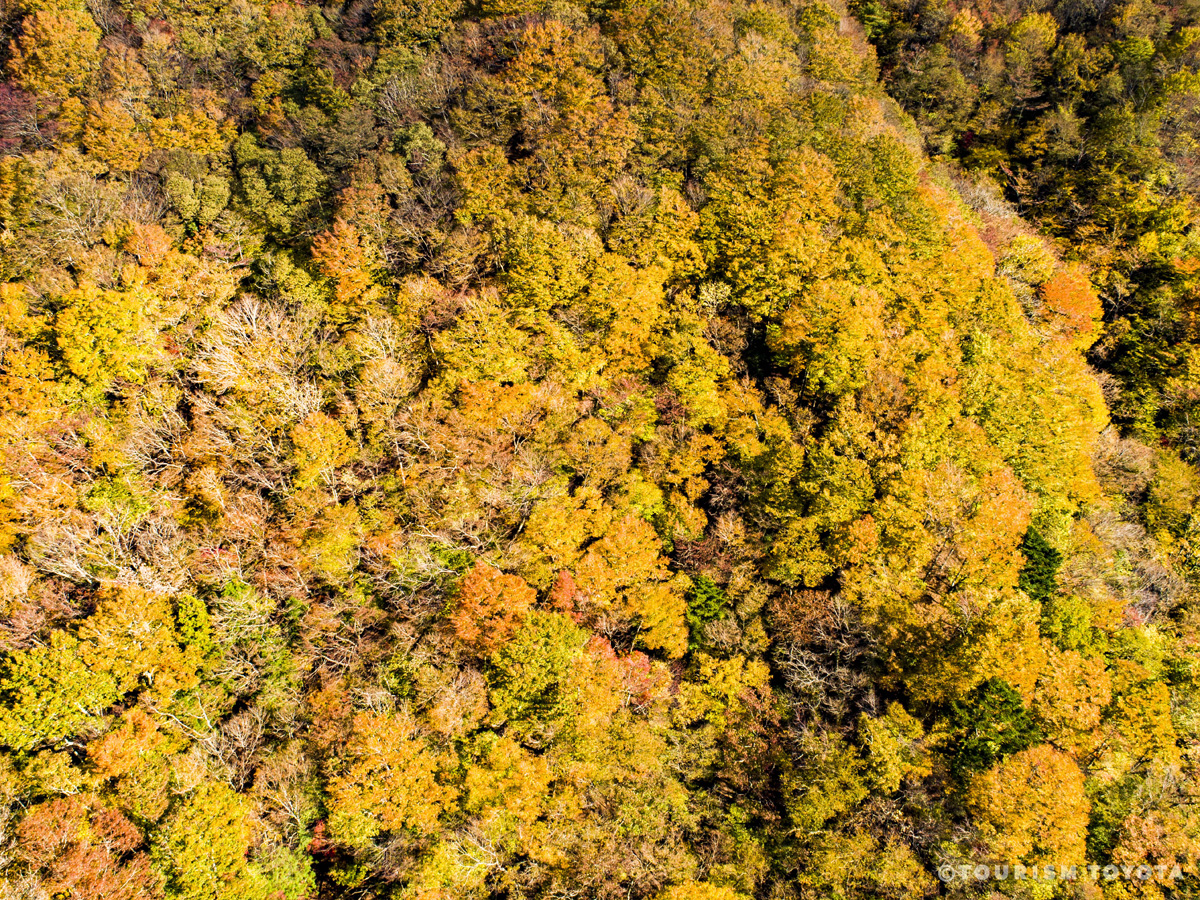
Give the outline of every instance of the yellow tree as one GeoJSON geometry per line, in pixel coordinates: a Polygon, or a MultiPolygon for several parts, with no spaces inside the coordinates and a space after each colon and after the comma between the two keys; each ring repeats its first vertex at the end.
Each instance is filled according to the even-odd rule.
{"type": "Polygon", "coordinates": [[[1033,696],[1033,710],[1045,725],[1049,736],[1059,746],[1076,753],[1092,751],[1101,738],[1101,714],[1112,698],[1112,685],[1103,657],[1088,658],[1075,651],[1064,651],[1049,646],[1045,669],[1039,677],[1033,696]]]}
{"type": "Polygon", "coordinates": [[[1037,864],[1082,864],[1085,860],[1085,844],[1090,804],[1084,789],[1084,775],[1071,757],[1047,744],[1040,744],[1019,752],[972,779],[967,790],[967,807],[972,814],[995,859],[1007,861],[1020,860],[1037,864]]]}
{"type": "Polygon", "coordinates": [[[292,460],[295,466],[294,483],[297,490],[306,490],[317,486],[322,483],[332,483],[336,469],[350,461],[354,456],[356,448],[343,426],[336,420],[317,410],[307,416],[292,428],[291,435],[293,445],[292,460]]]}
{"type": "Polygon", "coordinates": [[[1178,763],[1180,756],[1178,740],[1172,718],[1171,692],[1164,683],[1153,678],[1145,668],[1129,660],[1119,659],[1113,664],[1111,672],[1114,701],[1105,711],[1105,748],[1121,755],[1129,765],[1141,759],[1156,758],[1167,764],[1178,763]]]}
{"type": "Polygon", "coordinates": [[[119,694],[125,694],[140,688],[160,702],[168,702],[179,692],[195,687],[199,682],[198,671],[207,649],[204,639],[190,644],[182,634],[172,599],[163,594],[127,587],[107,590],[100,595],[95,613],[84,622],[79,631],[81,659],[94,671],[111,677],[119,694]]]}
{"type": "Polygon", "coordinates": [[[54,742],[81,729],[118,698],[119,693],[111,675],[93,670],[80,657],[79,640],[68,633],[56,630],[52,633],[48,646],[38,646],[7,655],[0,670],[0,743],[18,750],[30,749],[44,742],[54,742]]]}
{"type": "Polygon", "coordinates": [[[22,23],[20,36],[10,43],[9,74],[24,88],[32,93],[61,101],[73,96],[85,94],[92,89],[103,54],[99,47],[101,32],[87,11],[80,9],[40,10],[27,17],[22,23]]]}
{"type": "Polygon", "coordinates": [[[337,842],[356,848],[366,847],[382,832],[410,831],[419,835],[436,833],[439,817],[456,802],[456,791],[440,782],[437,774],[449,761],[430,747],[420,735],[415,721],[409,713],[401,711],[392,713],[364,712],[357,714],[343,760],[343,770],[329,785],[329,832],[337,842]]]}
{"type": "Polygon", "coordinates": [[[152,295],[143,289],[135,289],[129,292],[101,289],[91,285],[84,285],[62,296],[55,322],[55,340],[67,370],[84,384],[91,394],[108,389],[117,378],[137,383],[145,379],[150,364],[162,357],[162,348],[152,316],[157,306],[152,295]]]}
{"type": "Polygon", "coordinates": [[[739,893],[730,887],[712,884],[707,882],[689,880],[672,886],[656,895],[654,900],[745,900],[745,895],[739,893]]]}
{"type": "Polygon", "coordinates": [[[670,656],[682,656],[687,644],[686,605],[686,578],[672,578],[661,555],[661,543],[652,526],[640,518],[627,516],[614,523],[600,539],[590,546],[576,569],[576,584],[587,599],[603,608],[612,608],[617,612],[636,617],[643,626],[642,641],[647,647],[664,650],[670,656]]]}
{"type": "Polygon", "coordinates": [[[149,141],[139,128],[135,119],[122,104],[114,101],[104,101],[100,103],[93,102],[89,104],[83,138],[83,142],[88,152],[102,161],[114,173],[129,174],[139,167],[152,148],[149,141]]]}
{"type": "Polygon", "coordinates": [[[558,19],[549,19],[526,29],[521,36],[519,50],[494,87],[502,109],[508,112],[515,136],[529,153],[514,166],[530,190],[527,196],[534,212],[566,220],[590,220],[600,188],[616,175],[630,150],[634,133],[627,110],[614,104],[601,74],[602,48],[598,29],[573,27],[558,19]]]}
{"type": "Polygon", "coordinates": [[[464,811],[473,816],[489,839],[503,845],[511,846],[519,853],[528,852],[527,846],[534,840],[538,830],[536,823],[552,803],[550,787],[555,777],[546,757],[535,755],[510,738],[484,731],[478,740],[478,761],[468,764],[464,782],[464,811]]]}
{"type": "Polygon", "coordinates": [[[224,783],[202,782],[195,790],[181,800],[155,833],[153,855],[165,877],[167,893],[174,900],[232,900],[249,896],[247,857],[251,839],[249,809],[243,798],[224,783]]]}
{"type": "Polygon", "coordinates": [[[702,212],[701,234],[705,251],[716,271],[727,279],[737,300],[759,316],[781,311],[812,280],[833,270],[827,257],[833,244],[828,229],[842,217],[837,203],[839,188],[829,159],[809,149],[800,150],[773,167],[767,162],[766,143],[755,146],[732,166],[712,177],[709,202],[702,212]]]}

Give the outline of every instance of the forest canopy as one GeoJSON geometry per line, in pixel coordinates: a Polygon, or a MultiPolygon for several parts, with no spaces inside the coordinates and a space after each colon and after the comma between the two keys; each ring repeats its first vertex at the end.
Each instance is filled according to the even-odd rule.
{"type": "Polygon", "coordinates": [[[507,900],[809,900],[952,896],[1165,900],[1200,893],[1200,700],[1197,390],[1195,175],[1198,9],[1125,0],[1106,5],[795,0],[210,2],[187,0],[21,0],[4,6],[0,122],[0,898],[507,900]],[[1079,883],[955,880],[944,873],[1014,865],[1080,867],[1079,883]],[[1150,877],[1087,878],[1088,867],[1149,868],[1150,877]]]}

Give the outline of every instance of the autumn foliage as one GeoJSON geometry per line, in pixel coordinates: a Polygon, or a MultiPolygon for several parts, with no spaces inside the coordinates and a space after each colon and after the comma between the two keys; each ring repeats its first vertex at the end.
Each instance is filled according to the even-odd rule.
{"type": "Polygon", "coordinates": [[[1197,880],[1197,476],[1188,437],[1200,360],[1190,349],[1197,254],[1185,197],[1195,69],[1191,15],[1123,0],[1099,10],[775,1],[257,3],[29,0],[8,5],[0,112],[0,877],[2,897],[172,900],[856,900],[1004,892],[1050,900],[1059,886],[943,883],[943,865],[1164,865],[1178,877],[1088,882],[1078,895],[1110,899],[1187,897],[1197,880]],[[1104,164],[1090,128],[1129,131],[1146,139],[1104,164]],[[1082,158],[1060,192],[1025,163],[1082,158]],[[1067,37],[1093,14],[1114,40],[1083,46],[1067,37]],[[1012,209],[978,175],[1003,173],[1012,209]],[[1086,83],[1071,104],[1046,98],[1086,83]]]}

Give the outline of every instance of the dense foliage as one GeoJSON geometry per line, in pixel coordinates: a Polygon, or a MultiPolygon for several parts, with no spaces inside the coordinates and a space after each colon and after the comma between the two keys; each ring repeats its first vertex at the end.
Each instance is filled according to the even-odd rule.
{"type": "MultiPolygon", "coordinates": [[[[1100,287],[1141,270],[1116,262],[1100,278],[1016,219],[990,192],[927,160],[928,117],[909,118],[878,83],[875,56],[854,19],[826,3],[686,0],[597,4],[383,0],[336,5],[25,0],[7,7],[6,83],[0,90],[0,852],[4,898],[632,898],[718,900],[1015,895],[1167,898],[1198,890],[1195,572],[1186,544],[1198,482],[1185,459],[1135,440],[1160,433],[1186,444],[1159,400],[1120,415],[1144,428],[1117,434],[1086,352],[1102,335],[1100,287]],[[1156,865],[1152,878],[1071,885],[938,883],[939,866],[987,863],[1156,865]]],[[[862,17],[899,47],[900,14],[876,5],[862,17]]],[[[1184,272],[1189,231],[1153,250],[1184,272]]],[[[1011,129],[979,138],[980,147],[1007,147],[1011,129]]],[[[1152,196],[1146,215],[1175,215],[1152,196]]]]}
{"type": "MultiPolygon", "coordinates": [[[[1085,264],[1104,301],[1107,329],[1093,350],[1093,360],[1110,377],[1107,392],[1115,419],[1131,434],[1153,444],[1164,440],[1193,464],[1200,459],[1196,404],[1200,398],[1200,332],[1197,327],[1200,256],[1200,167],[1200,8],[1193,3],[1128,0],[1096,4],[1065,0],[947,3],[942,0],[856,0],[856,6],[881,54],[890,91],[914,117],[930,152],[992,178],[1021,212],[1055,239],[1064,255],[1085,264]]],[[[1185,532],[1186,518],[1148,511],[1153,527],[1178,540],[1185,532]]],[[[1074,307],[1077,291],[1066,281],[1041,297],[1048,306],[1074,307]]],[[[1044,265],[1035,248],[1030,248],[1025,266],[1044,265]]]]}

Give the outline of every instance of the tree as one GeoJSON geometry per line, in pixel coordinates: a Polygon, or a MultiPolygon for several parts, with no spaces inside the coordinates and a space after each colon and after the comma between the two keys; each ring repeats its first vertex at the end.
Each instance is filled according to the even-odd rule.
{"type": "Polygon", "coordinates": [[[479,736],[476,751],[478,760],[467,767],[464,783],[464,811],[473,816],[488,839],[516,854],[530,853],[542,830],[536,824],[553,804],[551,785],[556,778],[546,757],[535,755],[512,739],[485,732],[479,736]]]}
{"type": "Polygon", "coordinates": [[[794,374],[805,376],[812,389],[840,396],[864,386],[867,375],[867,368],[882,337],[883,297],[876,292],[836,279],[821,279],[809,290],[803,292],[783,310],[779,325],[768,332],[771,349],[785,359],[794,374]]]}
{"type": "Polygon", "coordinates": [[[890,703],[884,715],[877,717],[861,715],[858,725],[859,738],[866,752],[866,772],[876,790],[891,793],[899,789],[903,781],[922,777],[931,773],[930,755],[922,740],[925,736],[921,723],[910,715],[899,703],[890,703]]]}
{"type": "Polygon", "coordinates": [[[0,742],[15,749],[25,750],[47,742],[55,742],[80,730],[114,701],[119,695],[112,676],[93,671],[78,658],[79,641],[63,632],[55,631],[49,645],[15,653],[5,659],[0,685],[5,700],[0,719],[0,742]]]}
{"type": "Polygon", "coordinates": [[[101,592],[95,612],[79,627],[80,657],[94,671],[111,677],[118,693],[122,695],[141,689],[161,703],[169,703],[177,693],[194,688],[199,683],[198,670],[210,645],[206,639],[207,616],[202,606],[188,610],[195,598],[184,605],[192,620],[186,627],[186,637],[178,621],[176,608],[169,597],[133,588],[123,588],[101,592]]]}
{"type": "Polygon", "coordinates": [[[1178,737],[1172,720],[1171,707],[1171,694],[1166,684],[1156,679],[1142,666],[1128,659],[1117,659],[1111,668],[1113,702],[1105,709],[1106,736],[1111,748],[1123,756],[1127,762],[1145,758],[1155,758],[1169,765],[1179,759],[1178,737]]]}
{"type": "Polygon", "coordinates": [[[600,242],[592,231],[576,227],[556,226],[548,221],[528,215],[517,215],[508,222],[502,237],[505,261],[505,283],[508,302],[514,306],[530,306],[544,311],[571,302],[587,287],[600,252],[600,242]]]}
{"type": "Polygon", "coordinates": [[[438,0],[434,3],[415,3],[410,0],[385,0],[374,7],[372,21],[372,33],[380,47],[418,45],[434,43],[450,28],[454,17],[458,15],[462,7],[461,0],[438,0]]]}
{"type": "Polygon", "coordinates": [[[520,739],[536,747],[551,741],[564,727],[568,727],[579,703],[579,687],[576,681],[576,669],[586,641],[586,633],[567,618],[557,613],[535,611],[530,613],[511,639],[491,656],[487,672],[489,695],[496,724],[506,723],[509,730],[520,739]]]}
{"type": "Polygon", "coordinates": [[[9,73],[24,89],[49,100],[63,101],[68,98],[88,94],[91,90],[103,56],[99,46],[102,34],[89,13],[81,9],[37,10],[23,20],[20,35],[10,43],[9,73]]]}
{"type": "Polygon", "coordinates": [[[469,571],[460,584],[454,612],[450,620],[456,636],[475,653],[486,658],[503,646],[523,622],[536,600],[536,592],[519,576],[509,575],[480,561],[469,571]]]}
{"type": "Polygon", "coordinates": [[[1072,650],[1060,651],[1056,649],[1049,653],[1046,669],[1038,681],[1033,710],[1047,731],[1047,735],[1057,746],[1078,754],[1092,751],[1101,738],[1100,728],[1102,711],[1112,699],[1111,680],[1102,657],[1087,658],[1072,650]]]}
{"type": "Polygon", "coordinates": [[[251,837],[248,810],[244,800],[226,784],[204,781],[177,802],[154,837],[152,855],[164,878],[166,897],[181,900],[217,900],[247,896],[248,880],[247,854],[251,837]]]}
{"type": "Polygon", "coordinates": [[[1085,273],[1077,265],[1061,269],[1039,287],[1046,311],[1046,316],[1050,323],[1063,337],[1081,348],[1087,348],[1095,341],[1102,312],[1100,300],[1085,273]]]}
{"type": "Polygon", "coordinates": [[[314,260],[323,274],[334,282],[335,320],[341,321],[351,318],[355,310],[369,303],[374,297],[374,287],[378,264],[370,247],[355,227],[338,218],[329,231],[323,232],[314,239],[312,251],[314,260]]]}
{"type": "Polygon", "coordinates": [[[1002,679],[992,678],[975,688],[968,697],[951,705],[951,721],[953,729],[953,767],[960,777],[989,768],[1002,759],[1026,749],[1042,740],[1042,734],[1019,694],[1002,679]]]}
{"type": "Polygon", "coordinates": [[[405,712],[387,713],[361,712],[354,717],[353,729],[342,759],[341,772],[329,782],[329,833],[333,839],[352,848],[366,848],[382,832],[412,832],[418,836],[437,832],[439,816],[453,809],[457,797],[454,789],[442,783],[438,773],[450,762],[431,748],[419,734],[415,720],[405,712]]]}
{"type": "Polygon", "coordinates": [[[1020,549],[1026,560],[1020,574],[1019,586],[1032,599],[1044,604],[1053,600],[1058,592],[1057,574],[1062,562],[1062,555],[1034,528],[1030,528],[1023,539],[1020,549]]]}
{"type": "Polygon", "coordinates": [[[701,214],[702,245],[714,271],[729,281],[738,302],[757,315],[783,311],[804,284],[822,271],[829,245],[824,228],[840,219],[837,206],[838,186],[828,159],[807,148],[785,159],[773,170],[765,159],[765,147],[759,145],[743,162],[713,177],[709,200],[701,214]]]}
{"type": "Polygon", "coordinates": [[[798,880],[807,889],[801,897],[839,896],[849,898],[863,898],[883,895],[910,900],[935,896],[938,889],[937,883],[921,864],[915,853],[902,841],[894,838],[882,840],[865,831],[857,830],[850,833],[832,831],[817,838],[815,850],[806,857],[804,868],[798,880]]]}
{"type": "Polygon", "coordinates": [[[744,895],[738,893],[729,887],[716,885],[706,882],[690,881],[685,883],[677,884],[656,895],[655,900],[743,900],[744,895]]]}
{"type": "MultiPolygon", "coordinates": [[[[304,556],[302,563],[305,569],[331,583],[336,583],[346,579],[358,564],[361,538],[361,517],[355,503],[349,502],[341,505],[329,504],[324,506],[309,529],[305,532],[302,545],[304,556]]],[[[318,501],[324,500],[318,495],[318,501]]]]}
{"type": "Polygon", "coordinates": [[[40,876],[43,889],[62,896],[124,900],[162,897],[162,889],[143,847],[142,834],[128,818],[97,803],[96,799],[77,795],[43,802],[29,809],[17,827],[16,860],[40,876]]]}
{"type": "Polygon", "coordinates": [[[693,585],[687,599],[687,621],[693,644],[697,643],[705,625],[724,616],[727,612],[728,598],[723,590],[708,576],[702,575],[693,580],[693,585]]]}
{"type": "Polygon", "coordinates": [[[162,727],[159,721],[139,707],[133,707],[122,715],[118,725],[102,737],[88,743],[88,758],[101,778],[105,781],[110,802],[136,821],[158,822],[167,810],[171,798],[172,762],[174,755],[186,747],[186,740],[162,727]]]}
{"type": "Polygon", "coordinates": [[[301,491],[313,488],[322,483],[332,485],[338,468],[353,459],[357,448],[340,422],[318,411],[309,414],[292,428],[291,437],[293,446],[292,457],[295,468],[293,479],[296,488],[301,491]]]}
{"type": "Polygon", "coordinates": [[[523,30],[518,47],[501,74],[487,78],[469,92],[464,107],[454,114],[464,128],[499,126],[498,143],[512,141],[520,151],[511,163],[513,180],[526,189],[518,202],[535,215],[546,215],[586,227],[598,224],[596,197],[602,184],[609,182],[620,170],[629,152],[633,132],[627,110],[613,103],[600,74],[602,54],[598,30],[585,26],[576,28],[558,19],[548,19],[523,30]]]}
{"type": "Polygon", "coordinates": [[[683,595],[685,579],[670,578],[660,554],[661,544],[652,526],[642,519],[627,516],[615,522],[600,539],[590,546],[576,568],[575,580],[579,589],[589,601],[603,608],[614,607],[620,612],[638,617],[644,625],[643,644],[653,649],[661,649],[671,656],[683,655],[687,643],[686,602],[683,595]]]}
{"type": "Polygon", "coordinates": [[[228,180],[218,175],[199,172],[193,177],[186,173],[168,168],[164,176],[164,192],[181,219],[195,227],[203,228],[211,225],[224,210],[230,200],[231,192],[228,180]]]}
{"type": "Polygon", "coordinates": [[[1005,861],[1021,860],[1029,863],[1082,864],[1085,859],[1084,837],[1086,833],[1090,804],[1084,789],[1084,775],[1070,756],[1045,744],[1038,744],[1021,751],[970,779],[966,801],[983,837],[988,841],[992,858],[1005,861]]]}
{"type": "Polygon", "coordinates": [[[870,792],[864,780],[862,762],[852,748],[836,734],[824,731],[804,735],[799,743],[796,763],[785,772],[782,781],[787,811],[792,828],[800,835],[819,830],[832,818],[848,811],[867,797],[870,792]]]}
{"type": "Polygon", "coordinates": [[[234,143],[233,154],[243,195],[251,213],[261,218],[267,226],[287,238],[310,226],[312,212],[324,189],[325,179],[323,174],[300,148],[291,148],[277,151],[261,147],[253,135],[245,133],[234,143]]]}
{"type": "Polygon", "coordinates": [[[83,143],[89,153],[101,160],[113,172],[125,175],[137,170],[152,148],[133,116],[120,104],[109,101],[99,103],[93,102],[89,104],[83,138],[83,143]]]}
{"type": "Polygon", "coordinates": [[[83,383],[86,396],[94,397],[109,389],[117,379],[138,383],[145,379],[150,366],[162,357],[162,348],[154,317],[156,303],[148,292],[138,289],[129,292],[100,289],[91,285],[85,285],[63,295],[54,321],[56,345],[67,371],[83,383]]]}

